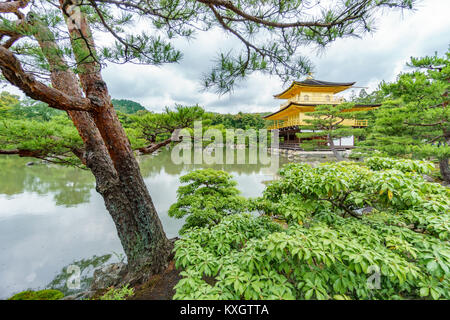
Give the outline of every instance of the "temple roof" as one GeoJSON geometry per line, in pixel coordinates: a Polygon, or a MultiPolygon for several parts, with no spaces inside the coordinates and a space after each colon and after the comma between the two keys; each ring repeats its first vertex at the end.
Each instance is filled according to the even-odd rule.
{"type": "Polygon", "coordinates": [[[307,79],[303,81],[294,81],[286,90],[281,93],[274,96],[275,98],[282,99],[289,99],[303,89],[305,91],[309,90],[314,91],[324,91],[336,93],[343,91],[354,85],[357,82],[332,82],[324,81],[313,79],[307,79]]]}
{"type": "MultiPolygon", "coordinates": [[[[286,117],[291,113],[297,113],[303,110],[302,112],[309,112],[314,111],[315,107],[320,105],[324,105],[324,103],[315,104],[301,103],[290,102],[287,106],[273,113],[263,117],[264,119],[269,120],[277,120],[282,119],[286,117]],[[295,110],[288,110],[295,108],[295,110]]],[[[375,108],[381,106],[381,104],[355,104],[352,109],[358,109],[375,108]]],[[[326,103],[326,105],[336,105],[339,103],[326,103]]]]}
{"type": "Polygon", "coordinates": [[[306,79],[306,80],[298,82],[299,81],[294,81],[294,83],[311,86],[351,86],[355,84],[357,82],[340,83],[342,82],[330,82],[313,79],[306,79]]]}

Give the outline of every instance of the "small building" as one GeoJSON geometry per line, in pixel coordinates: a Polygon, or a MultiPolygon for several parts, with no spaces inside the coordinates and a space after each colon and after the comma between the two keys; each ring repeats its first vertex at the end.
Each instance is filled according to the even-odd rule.
{"type": "MultiPolygon", "coordinates": [[[[288,100],[281,104],[279,110],[263,118],[267,120],[271,120],[272,124],[268,130],[279,130],[279,134],[281,141],[280,148],[295,149],[300,149],[299,144],[303,141],[295,135],[296,133],[305,132],[309,130],[303,130],[298,126],[304,126],[308,125],[305,119],[312,118],[305,113],[314,111],[316,106],[321,105],[337,105],[345,102],[343,98],[338,97],[335,95],[352,87],[356,82],[351,82],[341,83],[316,80],[310,77],[303,81],[295,81],[283,92],[274,96],[277,99],[288,100]]],[[[352,148],[355,142],[353,137],[345,137],[335,141],[335,145],[342,149],[352,148]]],[[[367,120],[346,119],[342,124],[345,126],[358,127],[365,127],[369,124],[367,120]]],[[[381,105],[357,105],[348,111],[361,111],[368,110],[381,105]]]]}

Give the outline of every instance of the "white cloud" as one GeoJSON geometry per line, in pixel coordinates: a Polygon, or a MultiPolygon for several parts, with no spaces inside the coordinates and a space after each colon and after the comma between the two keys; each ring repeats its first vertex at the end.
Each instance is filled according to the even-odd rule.
{"type": "MultiPolygon", "coordinates": [[[[185,56],[181,63],[158,68],[149,66],[109,66],[105,72],[105,77],[108,83],[113,97],[134,99],[152,110],[161,110],[165,105],[170,106],[178,103],[190,105],[198,103],[210,111],[225,113],[272,111],[278,108],[280,101],[274,100],[273,95],[283,90],[282,82],[276,78],[258,74],[253,75],[243,82],[230,94],[219,96],[211,92],[201,92],[200,82],[203,73],[207,72],[219,48],[223,50],[230,49],[238,42],[230,37],[217,30],[199,34],[197,39],[188,43],[181,41],[177,43],[185,56]]],[[[368,87],[370,91],[375,89],[382,80],[393,81],[398,73],[405,70],[405,65],[411,56],[433,55],[436,50],[443,55],[450,43],[450,21],[447,16],[450,11],[450,0],[429,0],[419,3],[417,11],[393,12],[386,12],[377,19],[375,33],[366,35],[362,38],[339,39],[323,52],[318,52],[308,48],[303,49],[314,63],[316,71],[315,78],[332,81],[357,81],[356,86],[368,87]]],[[[351,94],[350,90],[345,95],[351,94]]]]}
{"type": "MultiPolygon", "coordinates": [[[[276,110],[281,102],[274,99],[273,95],[283,90],[283,84],[279,79],[255,73],[239,84],[232,93],[222,96],[201,90],[201,79],[203,74],[209,70],[218,52],[234,49],[241,44],[234,37],[215,29],[208,32],[198,33],[193,41],[176,40],[174,45],[184,53],[184,59],[178,64],[165,65],[160,67],[131,65],[109,65],[104,71],[104,77],[109,87],[112,97],[131,99],[139,102],[151,110],[160,111],[166,106],[172,106],[177,103],[188,105],[198,104],[210,111],[225,113],[272,111],[276,110]]],[[[392,12],[385,11],[376,21],[376,33],[365,35],[362,39],[356,38],[339,39],[328,47],[325,51],[318,52],[313,48],[303,48],[303,52],[314,62],[316,72],[313,76],[317,79],[332,81],[356,81],[358,87],[367,87],[372,92],[382,80],[393,81],[399,72],[407,70],[405,66],[411,56],[433,55],[436,50],[441,55],[448,49],[450,42],[450,20],[447,15],[450,10],[450,0],[424,0],[418,3],[416,11],[392,12]]],[[[344,95],[348,96],[352,93],[349,89],[344,95]]]]}

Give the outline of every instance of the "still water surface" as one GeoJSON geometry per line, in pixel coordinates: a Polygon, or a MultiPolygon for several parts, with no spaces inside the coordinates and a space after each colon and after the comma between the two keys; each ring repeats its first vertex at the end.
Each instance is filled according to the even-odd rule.
{"type": "MultiPolygon", "coordinates": [[[[1,156],[0,161],[0,299],[5,299],[15,293],[28,289],[42,289],[48,287],[52,279],[62,287],[67,279],[61,272],[63,268],[73,263],[82,266],[82,275],[89,276],[94,268],[104,263],[116,261],[123,257],[123,251],[112,220],[104,206],[103,200],[95,190],[94,179],[90,172],[72,168],[40,164],[26,167],[26,163],[34,160],[20,158],[13,156],[1,156]]],[[[167,149],[155,156],[142,156],[138,158],[143,176],[154,202],[165,230],[169,238],[176,237],[184,221],[168,217],[167,212],[171,204],[176,201],[176,190],[180,184],[179,177],[192,170],[209,167],[230,172],[234,177],[243,196],[256,197],[261,195],[267,181],[273,180],[275,173],[267,171],[267,167],[259,164],[209,165],[174,165],[167,149]]],[[[284,158],[280,158],[280,165],[288,161],[284,158]]]]}

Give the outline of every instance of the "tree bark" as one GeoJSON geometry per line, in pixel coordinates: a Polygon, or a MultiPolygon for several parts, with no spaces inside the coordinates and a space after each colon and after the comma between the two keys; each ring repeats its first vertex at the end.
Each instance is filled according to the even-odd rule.
{"type": "Polygon", "coordinates": [[[18,155],[20,152],[21,151],[17,149],[7,150],[0,149],[0,154],[7,155],[18,155]]]}
{"type": "Polygon", "coordinates": [[[170,138],[158,143],[152,144],[148,146],[143,148],[140,148],[137,150],[143,154],[150,154],[171,143],[172,142],[172,138],[170,138]]]}
{"type": "Polygon", "coordinates": [[[332,136],[329,133],[327,137],[328,139],[329,146],[334,155],[338,161],[343,161],[343,158],[336,149],[332,136]]]}
{"type": "Polygon", "coordinates": [[[90,101],[83,97],[76,97],[68,95],[54,88],[48,86],[41,82],[36,80],[32,75],[26,73],[23,69],[19,61],[12,52],[3,46],[0,45],[0,68],[5,78],[13,85],[19,88],[28,96],[33,99],[47,103],[51,107],[62,110],[68,110],[89,111],[92,107],[90,101]]]}
{"type": "Polygon", "coordinates": [[[450,184],[450,176],[449,159],[447,158],[443,158],[445,159],[441,159],[439,163],[440,171],[441,174],[445,182],[450,184]]]}
{"type": "MultiPolygon", "coordinates": [[[[95,110],[91,112],[93,120],[104,142],[120,183],[121,193],[125,197],[115,201],[118,208],[108,208],[116,223],[121,240],[128,259],[129,266],[134,273],[151,274],[161,272],[167,267],[172,245],[165,235],[162,225],[141,174],[129,141],[113,107],[106,84],[103,80],[100,71],[100,66],[96,59],[95,47],[90,28],[84,15],[81,15],[80,28],[76,28],[73,24],[67,23],[73,48],[77,48],[74,52],[78,64],[79,76],[82,87],[86,97],[90,100],[95,110]]],[[[64,2],[60,0],[61,8],[64,2]]],[[[68,17],[65,14],[66,22],[68,17]]]]}
{"type": "MultiPolygon", "coordinates": [[[[84,142],[86,151],[84,156],[86,164],[96,178],[96,189],[102,196],[116,226],[119,237],[128,259],[129,268],[134,279],[144,280],[154,273],[160,272],[166,267],[171,248],[171,244],[167,239],[141,175],[127,138],[110,104],[107,117],[100,111],[95,114],[95,118],[109,119],[104,123],[100,122],[104,133],[110,129],[115,128],[112,135],[107,136],[109,144],[107,146],[101,133],[97,126],[93,116],[89,112],[67,111],[84,142]],[[123,163],[133,168],[130,178],[123,175],[129,175],[130,171],[124,173],[123,163]],[[117,149],[124,149],[126,160],[122,159],[124,152],[116,152],[117,149]],[[115,155],[114,161],[111,154],[115,155]],[[122,142],[126,146],[120,146],[122,142]],[[117,168],[121,169],[120,174],[117,168]]],[[[68,67],[64,58],[55,53],[59,51],[48,28],[41,26],[36,36],[45,55],[51,67],[51,75],[52,85],[57,89],[77,97],[83,97],[83,93],[80,88],[78,78],[68,67]]]]}
{"type": "Polygon", "coordinates": [[[0,4],[0,13],[14,13],[18,11],[18,9],[20,9],[26,7],[29,1],[24,0],[21,0],[17,1],[10,1],[8,2],[4,1],[1,3],[0,4]]]}
{"type": "MultiPolygon", "coordinates": [[[[449,159],[450,158],[446,157],[442,159],[441,158],[439,164],[440,168],[440,172],[445,182],[450,184],[450,176],[449,159]]],[[[448,127],[443,130],[443,133],[445,141],[445,144],[448,148],[450,145],[450,130],[448,127]]],[[[444,108],[448,107],[448,106],[444,104],[444,108]]],[[[445,93],[448,95],[448,92],[445,93]]]]}

